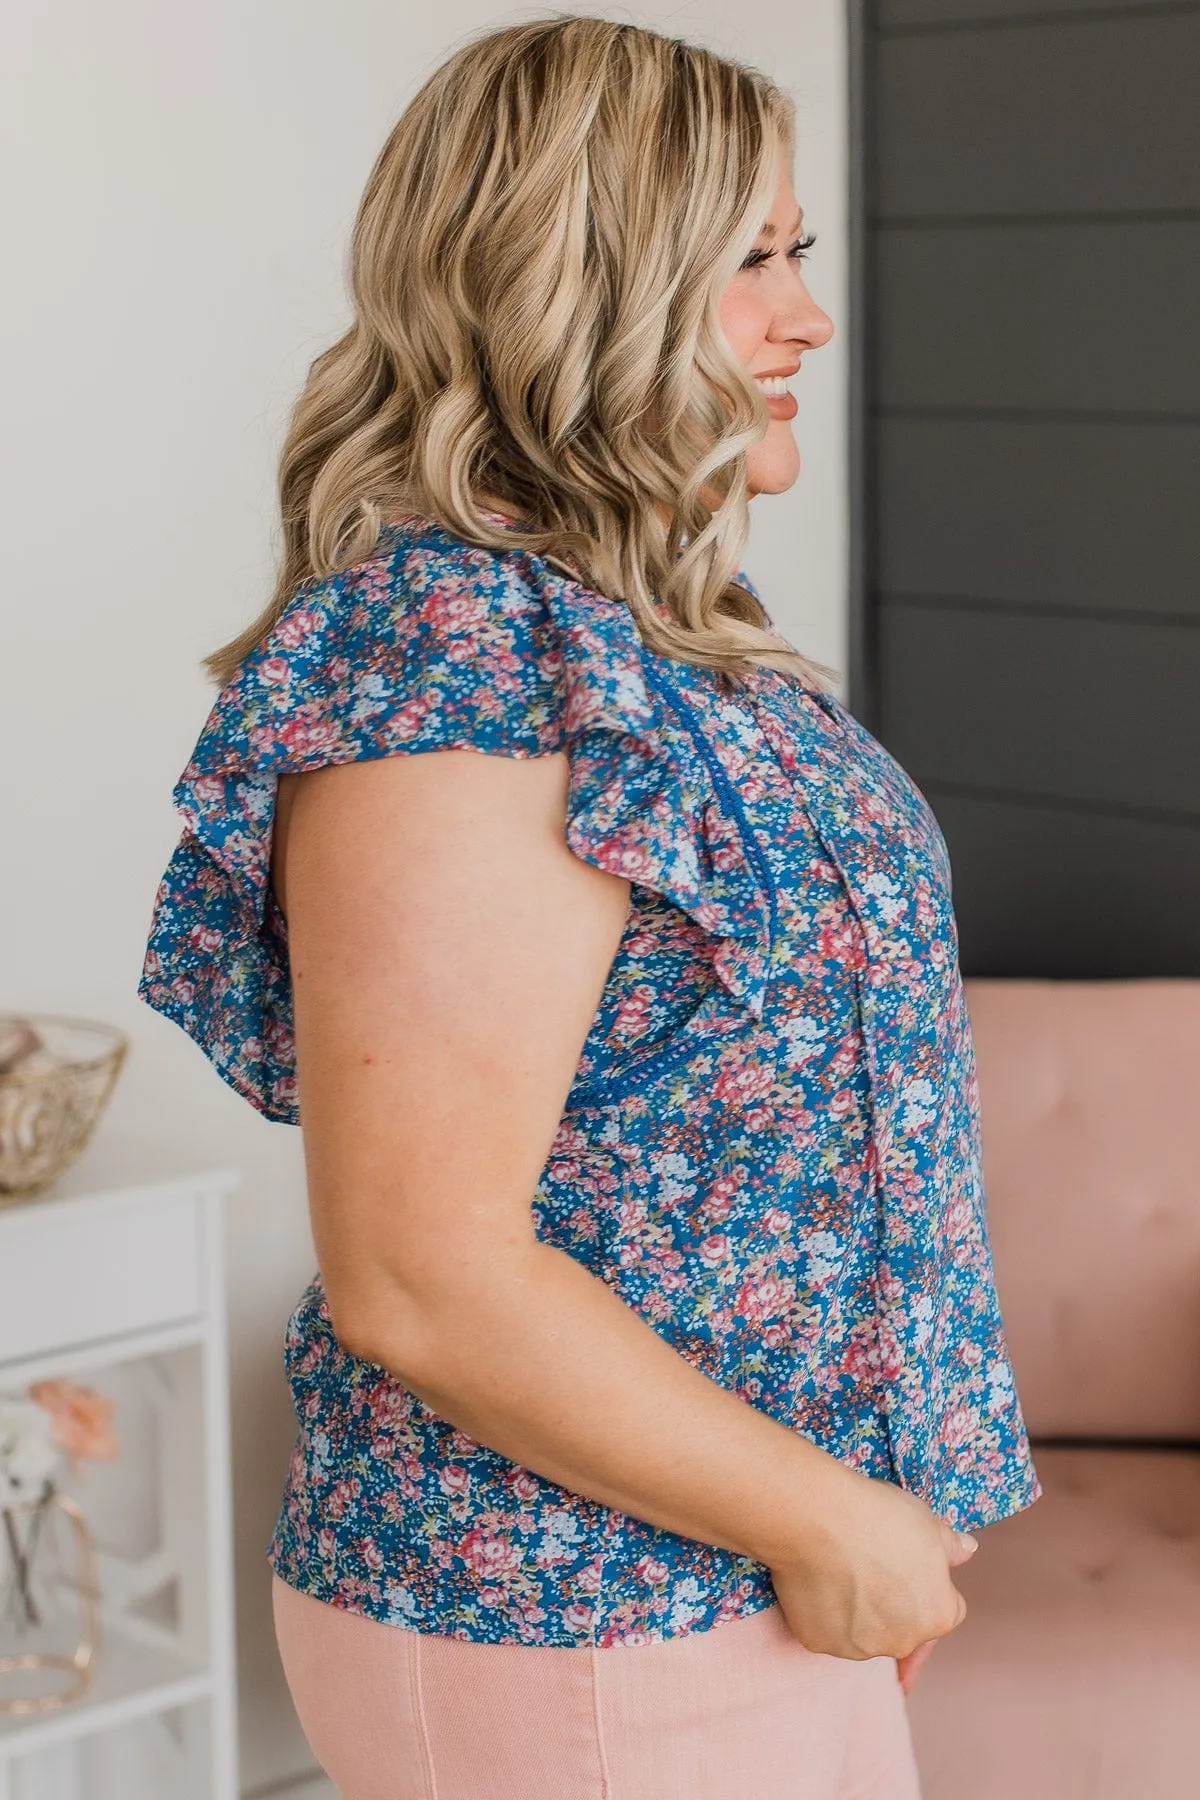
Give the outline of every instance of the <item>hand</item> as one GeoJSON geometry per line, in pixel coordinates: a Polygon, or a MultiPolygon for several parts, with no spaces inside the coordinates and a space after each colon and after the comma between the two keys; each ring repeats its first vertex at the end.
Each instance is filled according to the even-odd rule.
{"type": "Polygon", "coordinates": [[[977,1539],[952,1529],[915,1496],[889,1482],[871,1479],[839,1464],[837,1481],[812,1505],[794,1555],[770,1568],[776,1595],[793,1634],[810,1650],[857,1660],[886,1655],[904,1664],[900,1679],[913,1678],[924,1657],[915,1654],[957,1627],[966,1615],[966,1602],[949,1577],[951,1568],[964,1562],[978,1547],[977,1539]]]}

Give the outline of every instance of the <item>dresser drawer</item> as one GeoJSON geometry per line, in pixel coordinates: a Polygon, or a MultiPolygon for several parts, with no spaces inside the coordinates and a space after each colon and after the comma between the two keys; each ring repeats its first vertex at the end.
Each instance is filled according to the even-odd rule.
{"type": "Polygon", "coordinates": [[[98,1201],[72,1199],[39,1201],[0,1212],[0,1364],[187,1320],[199,1314],[204,1304],[202,1199],[195,1193],[148,1192],[107,1196],[98,1201]]]}

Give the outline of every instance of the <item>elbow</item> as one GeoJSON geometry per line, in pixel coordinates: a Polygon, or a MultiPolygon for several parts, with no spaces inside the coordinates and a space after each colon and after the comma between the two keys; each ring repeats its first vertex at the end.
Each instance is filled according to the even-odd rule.
{"type": "Polygon", "coordinates": [[[340,1346],[350,1356],[380,1369],[423,1398],[471,1383],[470,1355],[479,1334],[462,1328],[472,1309],[460,1291],[448,1288],[429,1294],[414,1291],[377,1268],[366,1278],[324,1284],[331,1327],[340,1346]]]}
{"type": "Polygon", "coordinates": [[[324,1285],[330,1320],[339,1345],[351,1356],[381,1368],[419,1395],[472,1392],[494,1363],[498,1347],[511,1342],[520,1327],[521,1295],[528,1292],[528,1250],[522,1248],[468,1259],[456,1255],[453,1266],[443,1265],[414,1277],[411,1262],[405,1279],[375,1260],[352,1271],[326,1271],[324,1285]]]}
{"type": "Polygon", "coordinates": [[[409,1296],[398,1287],[384,1281],[360,1282],[332,1282],[327,1279],[324,1283],[327,1308],[333,1332],[341,1349],[350,1357],[376,1366],[405,1383],[419,1380],[428,1359],[418,1343],[424,1332],[418,1329],[419,1315],[409,1296]]]}

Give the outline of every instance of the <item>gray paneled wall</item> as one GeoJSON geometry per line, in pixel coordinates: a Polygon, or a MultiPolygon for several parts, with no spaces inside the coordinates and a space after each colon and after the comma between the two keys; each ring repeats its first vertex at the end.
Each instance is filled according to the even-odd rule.
{"type": "Polygon", "coordinates": [[[964,969],[970,974],[1089,976],[1200,974],[1200,1],[1102,5],[1093,0],[884,0],[858,15],[863,387],[860,428],[860,657],[851,700],[915,778],[936,810],[950,845],[964,969]]]}

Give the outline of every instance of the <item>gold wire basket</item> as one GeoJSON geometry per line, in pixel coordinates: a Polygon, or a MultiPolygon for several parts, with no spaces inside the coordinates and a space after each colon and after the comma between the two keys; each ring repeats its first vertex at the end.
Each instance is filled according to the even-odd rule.
{"type": "Polygon", "coordinates": [[[0,1013],[0,1206],[26,1200],[45,1190],[82,1153],[106,1105],[129,1050],[129,1036],[109,1024],[55,1015],[0,1013]]]}

